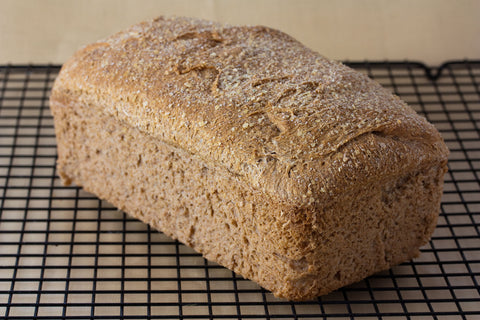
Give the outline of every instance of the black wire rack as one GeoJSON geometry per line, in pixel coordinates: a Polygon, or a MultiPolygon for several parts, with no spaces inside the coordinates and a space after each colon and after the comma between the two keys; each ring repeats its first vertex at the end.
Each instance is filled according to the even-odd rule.
{"type": "Polygon", "coordinates": [[[429,245],[423,247],[421,257],[309,302],[294,303],[277,299],[253,283],[216,264],[207,261],[189,248],[129,217],[103,201],[75,186],[64,187],[55,173],[56,149],[52,118],[48,106],[49,92],[60,67],[54,65],[36,66],[0,66],[0,319],[325,319],[329,318],[348,319],[480,319],[480,61],[455,61],[434,69],[417,62],[354,62],[346,63],[367,74],[401,97],[439,128],[451,152],[438,226],[429,245]]]}

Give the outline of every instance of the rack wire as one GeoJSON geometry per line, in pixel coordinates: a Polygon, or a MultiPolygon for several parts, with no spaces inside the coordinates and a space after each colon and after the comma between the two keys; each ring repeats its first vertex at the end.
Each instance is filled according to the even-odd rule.
{"type": "Polygon", "coordinates": [[[451,151],[439,222],[431,242],[423,248],[421,257],[309,302],[295,303],[277,299],[255,284],[214,263],[205,260],[196,252],[120,212],[109,204],[75,186],[64,187],[55,173],[56,147],[52,119],[48,106],[49,93],[60,66],[0,66],[0,319],[288,319],[353,319],[480,319],[480,61],[454,61],[433,70],[418,62],[402,62],[346,62],[378,81],[405,100],[439,129],[451,151]]]}

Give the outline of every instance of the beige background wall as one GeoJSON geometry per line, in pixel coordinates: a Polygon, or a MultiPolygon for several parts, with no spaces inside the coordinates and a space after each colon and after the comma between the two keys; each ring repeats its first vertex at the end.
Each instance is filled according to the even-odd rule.
{"type": "Polygon", "coordinates": [[[308,0],[162,0],[86,0],[80,1],[66,0],[0,0],[0,64],[11,63],[62,63],[80,46],[106,36],[134,23],[160,15],[193,16],[236,24],[262,24],[283,30],[325,55],[332,58],[356,60],[403,59],[418,60],[435,65],[449,59],[480,58],[480,0],[346,0],[330,1],[308,0]]]}

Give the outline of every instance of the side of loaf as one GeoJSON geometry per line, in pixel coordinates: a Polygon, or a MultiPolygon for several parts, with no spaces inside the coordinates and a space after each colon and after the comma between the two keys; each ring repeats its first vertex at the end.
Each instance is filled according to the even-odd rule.
{"type": "Polygon", "coordinates": [[[55,83],[50,100],[58,146],[58,172],[65,184],[75,183],[144,222],[201,252],[208,259],[217,262],[258,283],[279,297],[295,300],[311,299],[417,256],[421,246],[427,243],[436,225],[448,152],[437,130],[398,98],[367,77],[340,64],[324,58],[283,33],[264,27],[239,27],[186,18],[160,18],[134,26],[107,39],[82,48],[63,67],[55,83]]]}

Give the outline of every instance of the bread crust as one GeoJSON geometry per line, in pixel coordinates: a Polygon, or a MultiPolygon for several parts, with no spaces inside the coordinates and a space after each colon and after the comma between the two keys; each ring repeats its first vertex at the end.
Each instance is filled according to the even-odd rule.
{"type": "Polygon", "coordinates": [[[315,53],[284,33],[264,27],[239,27],[186,18],[159,18],[134,26],[107,39],[82,48],[63,66],[52,91],[51,102],[58,145],[58,170],[65,183],[74,182],[145,222],[195,248],[206,256],[261,284],[278,296],[294,300],[310,299],[416,256],[433,232],[438,214],[448,151],[438,131],[398,98],[364,75],[315,53]],[[167,181],[157,177],[172,177],[167,181]]]}

